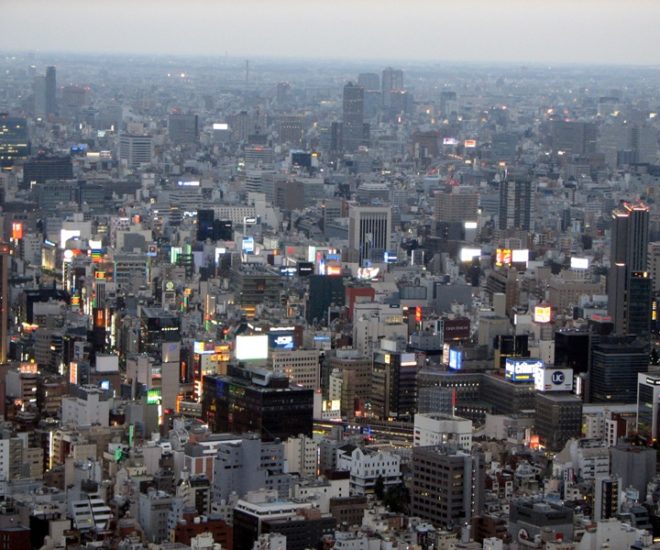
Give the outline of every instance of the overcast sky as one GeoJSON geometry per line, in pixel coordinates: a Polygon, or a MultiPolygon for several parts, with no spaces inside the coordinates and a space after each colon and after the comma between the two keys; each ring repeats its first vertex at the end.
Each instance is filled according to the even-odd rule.
{"type": "Polygon", "coordinates": [[[660,64],[660,0],[326,0],[62,0],[0,0],[1,21],[0,50],[53,51],[228,55],[234,57],[297,57],[394,60],[483,61],[538,63],[660,64]]]}

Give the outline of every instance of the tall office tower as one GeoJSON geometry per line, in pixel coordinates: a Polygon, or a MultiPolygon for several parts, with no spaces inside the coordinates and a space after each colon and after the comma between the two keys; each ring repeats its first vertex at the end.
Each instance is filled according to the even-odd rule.
{"type": "Polygon", "coordinates": [[[576,155],[587,155],[596,152],[597,128],[595,124],[586,122],[557,120],[550,123],[550,139],[552,147],[555,152],[560,151],[567,152],[576,155]]]}
{"type": "Polygon", "coordinates": [[[412,462],[411,514],[431,521],[445,528],[456,528],[470,521],[471,517],[479,514],[483,511],[485,487],[484,458],[480,453],[469,453],[451,446],[433,446],[429,447],[413,447],[412,462]]]}
{"type": "Polygon", "coordinates": [[[390,206],[365,206],[349,205],[349,247],[353,250],[357,250],[360,264],[366,259],[377,257],[378,261],[382,261],[383,254],[389,247],[392,231],[392,212],[390,206]]]}
{"type": "Polygon", "coordinates": [[[47,115],[54,115],[58,114],[56,98],[56,69],[53,65],[46,68],[45,85],[45,106],[47,115]]]}
{"type": "Polygon", "coordinates": [[[648,344],[644,341],[637,339],[633,336],[605,336],[592,345],[589,373],[589,387],[590,401],[596,403],[636,403],[637,397],[638,373],[648,373],[649,361],[648,344]]]}
{"type": "Polygon", "coordinates": [[[648,244],[647,267],[650,276],[653,282],[653,292],[660,292],[660,242],[655,241],[648,244]]]}
{"type": "Polygon", "coordinates": [[[5,243],[0,243],[0,364],[5,364],[7,361],[9,345],[8,334],[9,310],[10,305],[9,300],[9,273],[11,265],[11,250],[9,244],[5,243]]]}
{"type": "Polygon", "coordinates": [[[189,144],[197,142],[199,133],[198,116],[193,114],[173,113],[169,115],[168,124],[168,131],[170,140],[175,144],[189,144]]]}
{"type": "Polygon", "coordinates": [[[28,134],[27,121],[25,118],[11,117],[6,113],[0,113],[0,166],[11,166],[16,160],[26,158],[30,152],[30,144],[28,134]]]}
{"type": "Polygon", "coordinates": [[[533,230],[534,203],[533,184],[530,178],[518,176],[515,176],[510,179],[500,182],[499,190],[500,194],[499,217],[499,229],[510,229],[533,230]]]}
{"type": "Polygon", "coordinates": [[[417,393],[417,363],[415,354],[397,350],[395,345],[392,350],[388,344],[382,344],[388,346],[388,349],[382,349],[374,353],[373,360],[371,401],[372,413],[377,417],[383,420],[393,419],[404,421],[412,421],[416,409],[417,393]]]}
{"type": "Polygon", "coordinates": [[[353,152],[357,150],[359,146],[365,144],[364,103],[364,89],[350,82],[345,85],[343,90],[342,133],[342,146],[344,151],[353,152]]]}
{"type": "Polygon", "coordinates": [[[33,111],[35,116],[46,116],[46,78],[42,75],[38,75],[34,77],[33,86],[33,111]]]}
{"type": "Polygon", "coordinates": [[[119,150],[119,157],[120,161],[125,161],[129,167],[134,168],[142,164],[148,164],[152,162],[154,151],[154,145],[152,136],[125,134],[120,135],[119,150]]]}
{"type": "Polygon", "coordinates": [[[641,203],[634,204],[624,203],[622,207],[615,209],[612,213],[612,224],[610,266],[608,277],[608,312],[613,320],[615,333],[620,335],[629,334],[636,334],[643,337],[648,337],[648,325],[642,321],[647,313],[650,319],[650,295],[644,290],[652,283],[646,272],[648,248],[649,218],[649,208],[641,203]],[[648,308],[646,313],[641,310],[648,308]],[[634,330],[643,332],[630,332],[634,330]]]}
{"type": "Polygon", "coordinates": [[[383,106],[387,108],[391,106],[391,92],[400,92],[404,90],[403,71],[399,69],[393,69],[391,66],[382,71],[381,86],[383,102],[383,106]]]}
{"type": "Polygon", "coordinates": [[[358,76],[358,85],[362,87],[366,91],[380,91],[380,79],[377,73],[360,73],[358,76]]]}

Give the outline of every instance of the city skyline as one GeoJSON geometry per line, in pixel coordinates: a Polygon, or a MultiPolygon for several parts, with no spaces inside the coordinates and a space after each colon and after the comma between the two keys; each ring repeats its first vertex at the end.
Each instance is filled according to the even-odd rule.
{"type": "Polygon", "coordinates": [[[196,1],[186,3],[145,1],[137,5],[120,0],[113,1],[105,12],[75,0],[55,4],[34,0],[21,1],[9,0],[2,9],[12,24],[0,38],[0,51],[72,52],[133,54],[210,55],[216,56],[345,59],[378,59],[459,62],[488,62],[497,63],[655,65],[660,64],[654,25],[660,15],[660,4],[646,0],[623,3],[585,1],[578,5],[565,1],[553,2],[509,0],[497,3],[473,0],[459,4],[414,0],[402,6],[390,1],[376,3],[372,1],[321,3],[303,3],[298,0],[271,3],[255,0],[240,3],[196,1]],[[73,25],[76,33],[68,32],[73,25]]]}

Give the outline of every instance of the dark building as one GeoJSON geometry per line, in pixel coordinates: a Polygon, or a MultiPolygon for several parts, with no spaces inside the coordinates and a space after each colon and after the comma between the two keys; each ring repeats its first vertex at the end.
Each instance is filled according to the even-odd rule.
{"type": "Polygon", "coordinates": [[[414,447],[412,457],[411,515],[417,516],[430,521],[435,525],[445,528],[456,528],[471,520],[472,516],[482,513],[485,489],[484,458],[480,453],[469,454],[449,446],[434,446],[432,447],[414,447]]]}
{"type": "Polygon", "coordinates": [[[175,144],[191,144],[197,142],[199,133],[198,115],[188,114],[174,113],[169,115],[168,124],[168,131],[170,140],[175,144]]]}
{"type": "Polygon", "coordinates": [[[536,396],[536,405],[535,426],[536,432],[539,436],[541,444],[546,448],[552,451],[561,451],[568,440],[572,438],[579,438],[581,434],[582,422],[582,403],[581,399],[569,393],[559,392],[550,392],[542,393],[538,392],[536,396]]]}
{"type": "Polygon", "coordinates": [[[29,324],[34,324],[34,303],[47,302],[51,300],[58,301],[68,304],[70,300],[70,295],[64,290],[51,287],[44,287],[46,288],[28,289],[22,291],[20,307],[20,320],[29,324]]]}
{"type": "Polygon", "coordinates": [[[647,266],[649,223],[650,210],[646,205],[625,203],[612,212],[612,230],[610,260],[610,268],[607,279],[608,287],[608,312],[614,323],[614,330],[617,335],[634,334],[647,339],[650,328],[650,312],[651,302],[650,289],[651,283],[646,272],[647,266]]]}
{"type": "Polygon", "coordinates": [[[302,514],[290,517],[278,519],[268,519],[262,521],[261,530],[261,534],[270,533],[277,533],[286,536],[286,546],[287,550],[305,550],[311,548],[317,548],[324,537],[334,537],[336,525],[336,521],[332,515],[328,514],[322,514],[316,510],[305,510],[302,514]]]}
{"type": "Polygon", "coordinates": [[[353,152],[357,150],[359,146],[366,143],[365,136],[364,109],[364,89],[350,82],[344,86],[343,93],[342,128],[342,147],[345,152],[353,152]]]}
{"type": "Polygon", "coordinates": [[[272,533],[278,533],[286,536],[286,550],[305,550],[309,548],[317,548],[325,536],[331,537],[334,533],[336,525],[335,519],[329,514],[321,514],[318,510],[305,507],[291,501],[281,501],[270,503],[248,503],[241,501],[234,511],[234,541],[233,550],[252,550],[254,544],[261,534],[272,533]]]}
{"type": "Polygon", "coordinates": [[[213,210],[197,210],[197,240],[202,242],[208,239],[213,239],[214,233],[214,223],[215,215],[213,210]]]}
{"type": "Polygon", "coordinates": [[[570,153],[574,155],[588,155],[596,152],[597,132],[596,124],[585,122],[557,120],[550,123],[550,139],[552,148],[556,152],[570,153]]]}
{"type": "Polygon", "coordinates": [[[6,243],[0,243],[0,364],[4,364],[7,362],[9,347],[9,315],[11,304],[10,305],[9,294],[10,287],[9,280],[9,276],[11,265],[11,247],[6,243]]]}
{"type": "Polygon", "coordinates": [[[259,433],[264,440],[271,441],[277,438],[285,440],[289,437],[304,434],[311,437],[313,412],[313,390],[290,385],[289,377],[263,369],[230,366],[227,375],[212,375],[203,377],[202,398],[202,415],[214,432],[226,432],[239,433],[254,432],[259,433]]]}
{"type": "Polygon", "coordinates": [[[506,179],[501,182],[499,188],[500,197],[499,214],[499,229],[510,229],[531,230],[533,221],[533,185],[531,179],[527,177],[517,176],[506,179]]]}
{"type": "Polygon", "coordinates": [[[13,165],[16,160],[28,158],[30,151],[30,143],[28,133],[27,120],[19,117],[11,117],[6,113],[0,113],[0,167],[13,165]]]}
{"type": "Polygon", "coordinates": [[[588,372],[589,361],[590,335],[588,331],[572,330],[560,330],[555,333],[554,341],[555,343],[555,367],[561,367],[572,368],[575,374],[588,372]]]}
{"type": "Polygon", "coordinates": [[[573,509],[557,504],[552,504],[544,502],[524,501],[511,502],[509,518],[509,532],[514,543],[533,541],[538,534],[539,536],[544,528],[549,528],[556,534],[561,536],[565,542],[571,542],[573,538],[573,519],[574,513],[573,509]]]}
{"type": "Polygon", "coordinates": [[[73,170],[71,156],[57,156],[39,155],[26,162],[23,166],[23,187],[27,188],[34,183],[44,183],[49,180],[65,180],[73,178],[73,170]]]}
{"type": "Polygon", "coordinates": [[[31,530],[17,524],[16,526],[7,526],[0,529],[0,550],[15,550],[24,549],[26,550],[31,548],[31,530]]]}
{"type": "Polygon", "coordinates": [[[157,308],[148,308],[144,307],[141,309],[140,322],[140,352],[160,357],[162,351],[161,347],[163,343],[170,342],[179,342],[181,338],[180,331],[180,320],[178,316],[169,311],[157,308]]]}
{"type": "Polygon", "coordinates": [[[403,421],[412,421],[416,411],[417,391],[417,363],[415,353],[388,351],[381,350],[374,353],[372,376],[371,401],[371,412],[383,420],[391,419],[403,421]]]}
{"type": "Polygon", "coordinates": [[[57,89],[56,80],[56,69],[53,65],[46,68],[45,85],[45,99],[46,115],[54,115],[58,114],[56,93],[57,89]]]}
{"type": "Polygon", "coordinates": [[[317,322],[323,323],[327,316],[328,310],[331,306],[343,306],[345,303],[345,290],[343,278],[339,276],[310,275],[309,279],[309,291],[307,301],[306,314],[306,318],[309,323],[317,322]]]}
{"type": "Polygon", "coordinates": [[[648,372],[649,362],[649,351],[647,343],[632,336],[605,336],[598,342],[592,344],[591,359],[589,378],[590,398],[591,402],[636,403],[637,399],[637,385],[638,373],[648,372]]]}
{"type": "Polygon", "coordinates": [[[266,303],[275,303],[279,302],[281,286],[282,284],[281,277],[271,269],[258,265],[248,266],[244,265],[239,269],[232,269],[230,275],[232,284],[239,302],[241,306],[249,306],[253,307],[259,304],[266,303]]]}

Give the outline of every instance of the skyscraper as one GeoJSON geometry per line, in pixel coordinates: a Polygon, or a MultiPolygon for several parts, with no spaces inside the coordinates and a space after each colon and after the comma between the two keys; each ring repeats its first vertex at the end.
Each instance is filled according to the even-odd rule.
{"type": "Polygon", "coordinates": [[[383,95],[383,105],[387,110],[392,104],[392,92],[399,92],[403,90],[403,71],[400,69],[393,69],[392,67],[383,68],[383,76],[381,79],[381,87],[383,95]]]}
{"type": "Polygon", "coordinates": [[[349,248],[358,251],[360,265],[366,259],[371,259],[372,255],[384,253],[389,246],[392,230],[392,217],[391,206],[367,206],[349,205],[349,248]]]}
{"type": "Polygon", "coordinates": [[[4,243],[0,243],[0,364],[5,364],[7,360],[9,344],[8,337],[9,301],[9,282],[10,260],[11,250],[9,244],[4,243]]]}
{"type": "Polygon", "coordinates": [[[58,113],[56,99],[56,69],[53,65],[46,68],[45,87],[45,106],[47,115],[55,115],[58,113]]]}
{"type": "Polygon", "coordinates": [[[647,338],[650,316],[652,282],[646,270],[647,261],[649,223],[649,208],[641,203],[634,204],[624,203],[622,207],[615,209],[612,213],[612,224],[610,266],[608,277],[608,312],[614,323],[615,334],[635,334],[647,338]],[[645,322],[645,317],[649,317],[645,322]]]}
{"type": "Polygon", "coordinates": [[[199,128],[198,116],[193,114],[173,113],[169,115],[168,126],[168,131],[170,139],[174,144],[183,144],[194,143],[198,140],[199,128]]]}
{"type": "Polygon", "coordinates": [[[364,106],[364,89],[350,82],[344,86],[343,93],[343,104],[342,119],[343,123],[342,134],[342,144],[344,151],[353,152],[357,150],[365,141],[364,106]]]}
{"type": "Polygon", "coordinates": [[[517,177],[508,178],[500,183],[499,229],[516,229],[529,230],[533,229],[533,187],[531,179],[524,177],[517,176],[517,177]]]}

